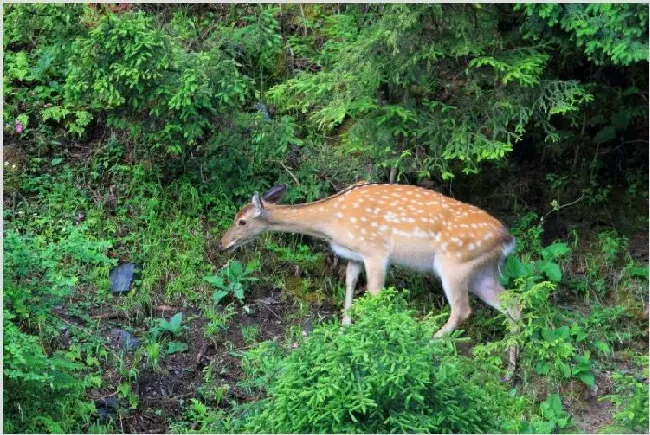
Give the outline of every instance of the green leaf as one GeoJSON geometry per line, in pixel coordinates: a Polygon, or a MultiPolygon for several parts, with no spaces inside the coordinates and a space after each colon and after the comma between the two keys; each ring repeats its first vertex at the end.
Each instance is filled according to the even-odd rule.
{"type": "Polygon", "coordinates": [[[242,283],[235,283],[233,286],[233,291],[236,298],[241,302],[244,300],[244,290],[241,284],[242,283]]]}
{"type": "Polygon", "coordinates": [[[178,342],[169,342],[168,345],[168,349],[167,347],[166,353],[170,355],[176,353],[185,351],[188,349],[188,345],[186,343],[178,342]]]}
{"type": "Polygon", "coordinates": [[[562,272],[558,264],[544,261],[539,261],[541,262],[536,263],[537,269],[541,272],[547,275],[548,278],[552,281],[557,282],[561,281],[562,277],[562,272]]]}
{"type": "Polygon", "coordinates": [[[538,362],[535,369],[536,373],[540,375],[547,375],[549,371],[550,365],[546,362],[542,361],[538,361],[538,362]]]}
{"type": "Polygon", "coordinates": [[[554,260],[571,252],[571,250],[566,243],[562,242],[556,242],[543,249],[541,253],[544,260],[548,260],[550,261],[554,260]]]}
{"type": "Polygon", "coordinates": [[[611,350],[608,344],[604,342],[600,341],[599,341],[595,343],[594,342],[594,347],[603,353],[607,355],[611,354],[611,350]]]}
{"type": "Polygon", "coordinates": [[[203,279],[215,287],[219,288],[223,288],[224,286],[224,278],[221,276],[217,275],[213,275],[211,276],[207,276],[203,279]]]}
{"type": "Polygon", "coordinates": [[[598,132],[594,138],[594,142],[597,144],[602,144],[606,142],[610,141],[616,138],[616,131],[615,127],[611,125],[607,125],[598,132]]]}
{"type": "Polygon", "coordinates": [[[595,381],[594,375],[590,372],[581,372],[578,374],[578,378],[584,383],[588,386],[590,386],[590,387],[594,385],[595,381]]]}
{"type": "Polygon", "coordinates": [[[54,158],[53,160],[52,158],[51,164],[52,166],[56,166],[62,163],[63,162],[63,158],[54,158]]]}
{"type": "Polygon", "coordinates": [[[218,290],[213,293],[212,299],[215,304],[217,304],[225,297],[229,294],[229,292],[225,290],[218,290]]]}
{"type": "Polygon", "coordinates": [[[635,276],[643,278],[647,280],[649,276],[649,266],[634,266],[628,269],[629,273],[631,276],[635,276]]]}
{"type": "Polygon", "coordinates": [[[231,262],[228,268],[229,273],[231,273],[236,276],[240,276],[244,270],[242,264],[238,261],[231,261],[231,262]]]}
{"type": "Polygon", "coordinates": [[[168,324],[169,329],[174,335],[178,335],[181,329],[181,324],[183,315],[182,312],[180,312],[176,314],[169,320],[169,326],[168,324]]]}

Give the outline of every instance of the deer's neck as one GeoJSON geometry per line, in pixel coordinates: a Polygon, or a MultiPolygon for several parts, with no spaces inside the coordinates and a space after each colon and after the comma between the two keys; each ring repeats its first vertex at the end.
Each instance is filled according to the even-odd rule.
{"type": "Polygon", "coordinates": [[[278,205],[274,204],[266,207],[267,215],[267,219],[270,225],[269,231],[294,233],[312,236],[320,238],[329,239],[328,222],[328,214],[325,208],[310,204],[292,205],[278,205]]]}

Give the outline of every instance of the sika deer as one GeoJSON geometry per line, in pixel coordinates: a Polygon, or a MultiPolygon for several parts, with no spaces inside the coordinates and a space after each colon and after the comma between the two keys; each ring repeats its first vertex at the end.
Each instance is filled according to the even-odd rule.
{"type": "MultiPolygon", "coordinates": [[[[448,322],[434,335],[438,337],[453,330],[471,314],[468,292],[473,293],[487,304],[508,315],[516,322],[519,318],[519,308],[514,306],[505,311],[498,297],[503,290],[498,278],[498,266],[514,247],[514,239],[499,221],[477,207],[463,203],[433,191],[414,186],[357,183],[330,197],[310,203],[291,205],[278,205],[286,190],[286,186],[274,186],[261,198],[255,193],[250,204],[245,205],[237,214],[233,224],[221,239],[221,249],[231,249],[249,242],[265,231],[278,231],[309,235],[326,240],[337,255],[348,260],[343,323],[349,325],[353,291],[363,264],[366,274],[368,291],[374,295],[383,288],[388,264],[397,264],[425,273],[433,272],[439,276],[451,310],[448,322]]],[[[516,350],[511,349],[510,363],[513,370],[516,350]]]]}

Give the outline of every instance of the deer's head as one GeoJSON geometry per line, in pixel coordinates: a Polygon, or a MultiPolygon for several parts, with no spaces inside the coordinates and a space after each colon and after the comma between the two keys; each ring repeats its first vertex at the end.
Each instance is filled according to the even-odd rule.
{"type": "Polygon", "coordinates": [[[222,237],[220,243],[220,249],[224,250],[237,248],[252,241],[263,232],[269,228],[270,224],[267,218],[267,210],[265,205],[275,203],[281,200],[286,192],[286,185],[279,185],[273,187],[260,198],[257,192],[255,192],[250,203],[242,207],[236,215],[231,226],[222,237]]]}

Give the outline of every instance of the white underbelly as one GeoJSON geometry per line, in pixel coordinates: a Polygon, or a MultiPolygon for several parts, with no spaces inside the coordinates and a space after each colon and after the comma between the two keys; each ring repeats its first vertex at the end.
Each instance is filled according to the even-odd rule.
{"type": "Polygon", "coordinates": [[[363,258],[360,254],[341,246],[331,242],[331,247],[335,254],[344,259],[351,261],[359,262],[363,262],[363,258]]]}
{"type": "MultiPolygon", "coordinates": [[[[434,265],[435,251],[430,245],[424,246],[410,245],[407,250],[393,249],[389,256],[389,264],[402,266],[420,273],[432,273],[434,270],[434,265]]],[[[340,257],[349,261],[364,262],[364,257],[359,253],[331,242],[331,247],[335,254],[340,257]]]]}
{"type": "Polygon", "coordinates": [[[420,273],[432,273],[434,269],[435,250],[430,247],[422,247],[410,246],[410,249],[406,250],[394,249],[390,256],[390,263],[393,264],[402,266],[420,273]]]}

